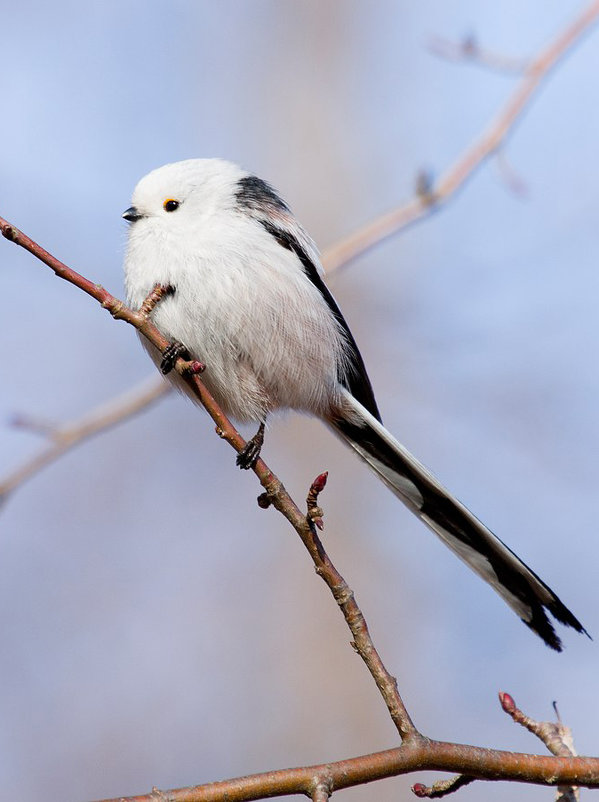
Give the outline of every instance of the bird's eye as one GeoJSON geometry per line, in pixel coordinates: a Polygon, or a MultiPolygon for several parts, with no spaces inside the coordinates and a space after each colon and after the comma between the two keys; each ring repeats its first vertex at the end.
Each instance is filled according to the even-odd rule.
{"type": "Polygon", "coordinates": [[[172,212],[178,209],[180,204],[177,200],[168,198],[163,202],[163,207],[166,212],[172,212]]]}

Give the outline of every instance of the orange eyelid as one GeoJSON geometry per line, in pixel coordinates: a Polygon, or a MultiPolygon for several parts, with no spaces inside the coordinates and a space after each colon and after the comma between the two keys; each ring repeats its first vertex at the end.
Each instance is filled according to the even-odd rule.
{"type": "Polygon", "coordinates": [[[163,208],[166,209],[167,204],[168,204],[172,202],[179,204],[178,203],[177,199],[169,197],[170,198],[166,198],[163,203],[163,208]]]}

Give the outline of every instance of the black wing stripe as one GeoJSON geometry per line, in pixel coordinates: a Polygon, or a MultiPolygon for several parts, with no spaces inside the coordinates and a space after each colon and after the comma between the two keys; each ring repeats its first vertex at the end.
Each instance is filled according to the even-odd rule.
{"type": "Polygon", "coordinates": [[[367,373],[365,365],[354,338],[335,300],[320,275],[315,265],[295,237],[287,231],[283,230],[264,220],[259,220],[262,225],[277,241],[281,246],[295,253],[302,265],[306,274],[321,294],[344,332],[346,339],[352,350],[352,357],[349,375],[339,377],[342,384],[377,420],[381,419],[370,380],[367,373]]]}

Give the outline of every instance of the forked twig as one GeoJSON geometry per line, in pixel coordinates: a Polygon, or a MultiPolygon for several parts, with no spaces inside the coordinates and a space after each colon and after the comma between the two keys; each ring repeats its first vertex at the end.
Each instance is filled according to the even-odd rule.
{"type": "MultiPolygon", "coordinates": [[[[571,729],[562,723],[555,701],[553,705],[557,718],[556,722],[537,721],[528,716],[519,709],[511,695],[504,692],[499,692],[499,699],[503,710],[518,724],[522,726],[541,740],[553,755],[565,757],[574,757],[578,755],[575,749],[571,729]]],[[[559,785],[556,794],[556,802],[576,802],[579,798],[579,788],[575,785],[559,785]]]]}
{"type": "Polygon", "coordinates": [[[495,119],[473,144],[468,147],[431,188],[426,197],[419,194],[413,199],[371,222],[327,250],[322,258],[327,274],[339,269],[395,233],[430,215],[436,211],[458,192],[484,161],[496,152],[511,132],[551,71],[565,56],[599,18],[599,0],[593,0],[573,22],[557,36],[555,40],[527,64],[517,87],[495,119]]]}

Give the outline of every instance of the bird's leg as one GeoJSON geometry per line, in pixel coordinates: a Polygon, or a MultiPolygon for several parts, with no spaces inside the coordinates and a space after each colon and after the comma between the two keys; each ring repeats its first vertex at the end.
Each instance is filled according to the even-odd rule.
{"type": "Polygon", "coordinates": [[[236,464],[242,469],[246,470],[253,467],[259,457],[264,440],[265,425],[265,421],[262,421],[256,434],[247,442],[245,446],[238,454],[236,460],[236,464]]]}
{"type": "Polygon", "coordinates": [[[189,362],[190,358],[191,358],[187,348],[180,342],[174,339],[170,344],[163,352],[160,367],[162,374],[165,375],[172,371],[178,358],[182,358],[189,362]]]}

